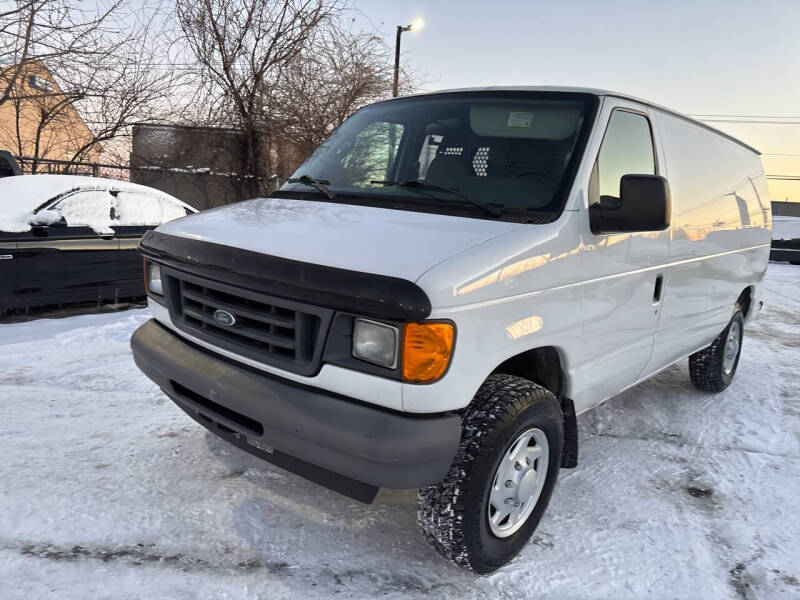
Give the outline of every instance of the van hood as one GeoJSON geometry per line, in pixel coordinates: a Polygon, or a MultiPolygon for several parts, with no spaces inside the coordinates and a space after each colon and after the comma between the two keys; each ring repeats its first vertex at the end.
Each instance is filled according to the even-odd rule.
{"type": "Polygon", "coordinates": [[[273,256],[319,265],[401,278],[414,282],[430,268],[461,252],[520,227],[520,223],[515,223],[334,203],[278,198],[262,198],[210,210],[166,223],[156,230],[161,233],[239,248],[273,256]]]}

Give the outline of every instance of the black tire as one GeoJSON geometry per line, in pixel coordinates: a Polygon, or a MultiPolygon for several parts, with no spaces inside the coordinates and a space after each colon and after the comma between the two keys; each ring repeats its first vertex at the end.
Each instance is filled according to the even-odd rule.
{"type": "Polygon", "coordinates": [[[418,493],[418,523],[425,539],[444,557],[461,567],[482,574],[490,573],[512,560],[529,540],[547,506],[558,476],[563,439],[563,423],[559,402],[553,394],[541,386],[516,376],[497,374],[489,377],[479,390],[464,417],[461,444],[450,470],[442,483],[421,488],[418,493]],[[489,496],[497,467],[513,441],[532,426],[545,433],[550,450],[544,485],[535,507],[519,530],[507,537],[496,537],[490,530],[488,512],[489,496]]]}
{"type": "Polygon", "coordinates": [[[795,260],[791,260],[788,262],[792,265],[800,265],[800,261],[795,260]]]}
{"type": "Polygon", "coordinates": [[[744,329],[743,316],[739,305],[737,304],[730,322],[710,346],[690,356],[689,361],[689,370],[692,383],[700,390],[714,393],[721,392],[729,386],[736,372],[741,352],[744,329]],[[730,333],[738,323],[738,349],[732,367],[728,371],[724,368],[726,343],[730,333]]]}

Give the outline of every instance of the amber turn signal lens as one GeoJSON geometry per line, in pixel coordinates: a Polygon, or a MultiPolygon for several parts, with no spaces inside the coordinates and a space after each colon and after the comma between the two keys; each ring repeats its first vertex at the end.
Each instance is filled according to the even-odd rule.
{"type": "Polygon", "coordinates": [[[454,338],[454,328],[450,323],[433,322],[429,323],[409,323],[405,325],[403,340],[403,379],[408,382],[417,383],[429,383],[437,380],[445,373],[452,354],[454,338]]]}

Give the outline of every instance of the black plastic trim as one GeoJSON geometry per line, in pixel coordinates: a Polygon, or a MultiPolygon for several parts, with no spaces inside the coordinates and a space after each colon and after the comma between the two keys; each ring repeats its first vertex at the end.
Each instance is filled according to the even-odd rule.
{"type": "Polygon", "coordinates": [[[322,306],[379,318],[414,321],[426,318],[431,312],[430,300],[421,288],[411,281],[389,276],[360,272],[293,260],[229,246],[150,231],[144,235],[140,243],[140,250],[147,258],[156,260],[178,269],[248,289],[322,306]]]}
{"type": "MultiPolygon", "coordinates": [[[[292,382],[259,375],[226,362],[185,342],[178,335],[151,319],[134,332],[131,342],[134,359],[138,367],[187,412],[192,411],[204,417],[197,420],[219,435],[219,428],[208,425],[213,422],[246,439],[249,446],[268,447],[322,470],[372,486],[405,489],[437,483],[447,474],[460,442],[461,420],[457,414],[415,416],[341,399],[322,390],[296,386],[292,382]],[[264,435],[258,435],[260,425],[264,435]]],[[[304,473],[285,466],[305,478],[304,473]]]]}
{"type": "Polygon", "coordinates": [[[237,447],[261,459],[329,489],[361,502],[368,504],[374,500],[380,488],[332,472],[321,468],[274,449],[264,449],[254,446],[244,437],[225,426],[181,403],[175,398],[171,398],[185,413],[216,436],[237,447]]]}
{"type": "MultiPolygon", "coordinates": [[[[162,279],[171,321],[181,331],[219,347],[254,360],[306,376],[316,375],[322,364],[322,352],[334,310],[265,295],[261,293],[235,287],[216,281],[212,281],[162,266],[162,279]],[[247,343],[248,339],[237,336],[237,327],[229,328],[234,337],[226,336],[227,330],[220,328],[204,328],[193,325],[184,313],[182,286],[187,283],[208,287],[212,290],[295,312],[295,322],[291,327],[297,353],[290,357],[260,348],[255,348],[247,343]]],[[[229,309],[238,316],[237,307],[233,306],[229,309]]],[[[222,308],[222,300],[216,305],[222,308]]]]}

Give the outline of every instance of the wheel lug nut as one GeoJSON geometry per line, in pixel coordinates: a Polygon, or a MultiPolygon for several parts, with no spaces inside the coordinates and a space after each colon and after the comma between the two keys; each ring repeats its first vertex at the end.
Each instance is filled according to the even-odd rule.
{"type": "Polygon", "coordinates": [[[517,461],[514,466],[515,470],[520,471],[523,469],[523,466],[521,462],[517,461]]]}
{"type": "Polygon", "coordinates": [[[509,480],[505,481],[505,486],[506,488],[510,488],[514,486],[514,484],[512,480],[509,480]]]}
{"type": "Polygon", "coordinates": [[[514,499],[510,498],[508,498],[505,500],[505,504],[510,505],[514,505],[516,504],[514,499]]]}

